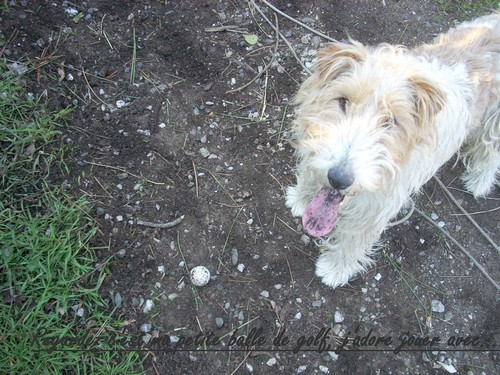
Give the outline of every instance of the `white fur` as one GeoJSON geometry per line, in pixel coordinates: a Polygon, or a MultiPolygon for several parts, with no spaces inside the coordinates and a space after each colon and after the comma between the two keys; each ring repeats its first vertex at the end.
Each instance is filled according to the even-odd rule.
{"type": "Polygon", "coordinates": [[[373,262],[370,256],[377,247],[377,242],[390,221],[427,180],[464,145],[463,158],[466,170],[462,178],[467,189],[476,197],[485,196],[495,184],[500,164],[500,16],[496,14],[465,23],[436,39],[434,43],[410,50],[385,44],[377,47],[366,47],[358,43],[332,45],[319,52],[315,71],[302,85],[296,97],[297,111],[293,131],[298,160],[296,185],[286,188],[286,203],[294,216],[301,216],[314,195],[324,186],[329,186],[327,175],[330,167],[337,165],[347,165],[354,176],[354,183],[344,191],[345,197],[335,229],[323,240],[323,251],[316,264],[316,273],[326,285],[333,287],[345,284],[355,275],[364,270],[373,262]],[[347,109],[343,111],[339,98],[349,98],[347,109]]]}

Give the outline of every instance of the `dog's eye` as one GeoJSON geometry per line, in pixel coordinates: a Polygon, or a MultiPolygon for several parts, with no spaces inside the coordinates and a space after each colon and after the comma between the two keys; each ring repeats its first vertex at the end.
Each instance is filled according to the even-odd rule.
{"type": "Polygon", "coordinates": [[[397,126],[397,122],[395,118],[395,117],[390,116],[392,117],[387,117],[385,122],[383,123],[383,127],[389,128],[387,127],[397,126]]]}
{"type": "Polygon", "coordinates": [[[349,105],[349,100],[347,98],[343,97],[337,99],[338,101],[339,108],[345,113],[347,109],[348,103],[349,105]]]}

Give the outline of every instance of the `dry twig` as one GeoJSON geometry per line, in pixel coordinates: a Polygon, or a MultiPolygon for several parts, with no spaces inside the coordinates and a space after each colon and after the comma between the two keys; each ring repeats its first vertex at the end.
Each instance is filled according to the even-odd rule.
{"type": "Polygon", "coordinates": [[[181,223],[184,218],[184,214],[176,219],[170,222],[162,223],[157,223],[149,222],[141,220],[137,220],[136,224],[139,225],[160,229],[167,229],[177,225],[181,223]]]}

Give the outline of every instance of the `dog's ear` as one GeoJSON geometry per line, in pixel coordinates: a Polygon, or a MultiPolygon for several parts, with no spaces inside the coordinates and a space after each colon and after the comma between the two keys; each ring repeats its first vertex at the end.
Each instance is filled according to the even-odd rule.
{"type": "Polygon", "coordinates": [[[430,77],[424,73],[418,74],[417,72],[410,77],[410,83],[414,90],[416,109],[416,113],[419,118],[421,123],[430,123],[431,118],[443,108],[446,100],[446,94],[440,89],[439,84],[430,77]]]}
{"type": "Polygon", "coordinates": [[[334,79],[342,73],[351,69],[355,63],[361,62],[365,60],[367,53],[367,48],[360,43],[352,40],[351,39],[349,44],[337,42],[328,45],[318,51],[316,63],[314,67],[314,72],[324,79],[334,79]]]}

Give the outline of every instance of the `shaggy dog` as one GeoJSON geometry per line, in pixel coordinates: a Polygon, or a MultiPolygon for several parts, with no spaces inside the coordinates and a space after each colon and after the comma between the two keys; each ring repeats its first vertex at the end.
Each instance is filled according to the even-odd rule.
{"type": "Polygon", "coordinates": [[[435,39],[433,43],[410,50],[403,47],[384,44],[374,47],[367,47],[357,42],[331,44],[319,51],[313,73],[300,87],[295,100],[297,108],[291,139],[298,159],[296,185],[286,188],[286,203],[294,216],[302,216],[303,229],[313,237],[322,237],[323,251],[316,263],[316,273],[330,288],[342,285],[373,262],[370,258],[384,229],[426,181],[463,146],[461,154],[465,169],[462,179],[466,188],[477,198],[486,195],[495,184],[500,161],[500,15],[495,14],[464,23],[435,39]]]}

